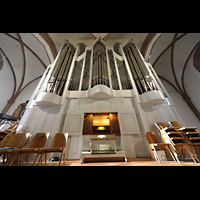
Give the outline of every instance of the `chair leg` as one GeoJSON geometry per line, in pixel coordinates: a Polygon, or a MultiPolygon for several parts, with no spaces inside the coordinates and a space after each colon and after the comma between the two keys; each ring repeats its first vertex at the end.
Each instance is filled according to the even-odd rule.
{"type": "Polygon", "coordinates": [[[45,153],[45,165],[46,167],[47,159],[47,153],[45,153]]]}
{"type": "Polygon", "coordinates": [[[175,161],[179,163],[179,161],[176,155],[177,154],[174,154],[172,150],[171,151],[170,147],[167,147],[167,148],[173,159],[175,161]]]}
{"type": "Polygon", "coordinates": [[[28,158],[29,154],[27,153],[26,161],[28,164],[28,158]]]}
{"type": "Polygon", "coordinates": [[[21,164],[20,157],[20,155],[18,153],[17,158],[17,166],[19,166],[19,160],[21,164]]]}
{"type": "Polygon", "coordinates": [[[34,161],[32,166],[34,166],[39,155],[39,153],[37,153],[37,154],[34,161]]]}
{"type": "Polygon", "coordinates": [[[161,162],[158,155],[156,150],[154,146],[152,144],[153,148],[153,149],[159,162],[160,164],[161,162]]]}
{"type": "Polygon", "coordinates": [[[6,155],[3,155],[3,165],[5,162],[6,155]]]}
{"type": "Polygon", "coordinates": [[[186,145],[185,144],[185,149],[186,149],[190,156],[196,164],[196,160],[193,158],[195,157],[193,153],[192,153],[190,148],[186,145]]]}
{"type": "Polygon", "coordinates": [[[178,158],[178,156],[176,152],[170,144],[169,148],[177,162],[180,163],[180,162],[178,158]]]}
{"type": "Polygon", "coordinates": [[[12,166],[13,163],[18,153],[11,153],[11,155],[7,161],[6,164],[6,166],[12,166]]]}
{"type": "Polygon", "coordinates": [[[149,146],[150,156],[150,161],[151,159],[151,145],[149,146]]]}
{"type": "Polygon", "coordinates": [[[197,155],[192,146],[190,145],[188,145],[188,147],[190,150],[193,156],[194,156],[198,163],[200,162],[200,160],[199,160],[197,155]]]}
{"type": "Polygon", "coordinates": [[[42,156],[42,154],[41,154],[39,159],[38,162],[37,166],[39,166],[40,161],[42,156]]]}
{"type": "Polygon", "coordinates": [[[63,155],[63,151],[62,151],[59,163],[59,167],[61,164],[61,163],[63,155]]]}
{"type": "Polygon", "coordinates": [[[183,149],[179,147],[177,148],[179,153],[180,159],[181,161],[182,157],[182,150],[180,149],[183,149]]]}
{"type": "Polygon", "coordinates": [[[183,159],[185,160],[185,148],[182,148],[183,159]]]}
{"type": "Polygon", "coordinates": [[[198,156],[198,150],[196,149],[198,149],[195,145],[194,150],[195,148],[195,152],[198,156]]]}
{"type": "Polygon", "coordinates": [[[65,166],[65,151],[63,154],[64,159],[63,157],[63,163],[64,161],[63,166],[65,166]]]}
{"type": "Polygon", "coordinates": [[[43,152],[41,155],[41,166],[43,162],[43,152]]]}
{"type": "Polygon", "coordinates": [[[21,154],[20,157],[20,166],[22,166],[23,162],[23,154],[21,154]]]}

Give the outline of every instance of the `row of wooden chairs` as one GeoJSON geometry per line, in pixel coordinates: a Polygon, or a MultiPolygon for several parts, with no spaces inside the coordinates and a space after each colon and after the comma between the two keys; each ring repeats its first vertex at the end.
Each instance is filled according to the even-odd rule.
{"type": "MultiPolygon", "coordinates": [[[[37,154],[33,163],[34,166],[39,155],[40,159],[38,160],[38,164],[43,162],[43,155],[45,155],[45,164],[46,166],[47,153],[53,153],[57,152],[62,154],[60,159],[59,166],[61,165],[61,161],[65,161],[65,147],[67,142],[68,134],[69,133],[56,133],[49,147],[45,148],[44,147],[47,141],[50,134],[51,133],[36,133],[33,137],[29,144],[28,144],[26,148],[25,146],[28,142],[31,136],[30,133],[18,133],[13,136],[5,145],[5,146],[0,148],[0,155],[3,155],[3,164],[6,155],[8,159],[6,163],[4,164],[7,166],[11,166],[16,158],[17,156],[17,164],[18,166],[20,160],[20,162],[22,166],[23,159],[23,155],[27,153],[27,163],[28,161],[28,156],[31,152],[32,155],[33,153],[37,154]]],[[[65,164],[65,162],[62,163],[65,164]]]]}
{"type": "Polygon", "coordinates": [[[188,144],[192,145],[192,147],[196,150],[194,151],[198,154],[197,155],[199,154],[200,142],[200,132],[198,132],[196,131],[197,127],[184,127],[179,123],[176,121],[172,122],[167,122],[169,123],[171,127],[175,128],[176,131],[181,131],[188,144]]]}
{"type": "Polygon", "coordinates": [[[197,155],[198,148],[200,147],[200,142],[199,144],[200,138],[200,133],[195,131],[198,128],[196,127],[184,127],[179,123],[176,121],[168,122],[168,124],[171,126],[168,126],[162,122],[159,122],[155,123],[156,128],[157,128],[160,133],[162,140],[164,143],[168,143],[172,145],[172,148],[173,146],[175,150],[177,149],[179,153],[180,159],[181,159],[183,155],[183,159],[185,159],[185,149],[189,154],[191,158],[192,158],[194,162],[200,162],[197,155]],[[196,153],[195,151],[196,148],[196,153]]]}

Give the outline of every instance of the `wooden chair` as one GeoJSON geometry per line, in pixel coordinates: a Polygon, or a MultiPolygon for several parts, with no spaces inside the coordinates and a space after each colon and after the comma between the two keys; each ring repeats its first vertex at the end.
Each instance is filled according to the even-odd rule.
{"type": "Polygon", "coordinates": [[[159,130],[166,130],[168,128],[167,125],[166,125],[162,122],[156,122],[155,125],[159,130]]]}
{"type": "Polygon", "coordinates": [[[16,135],[17,129],[21,126],[23,125],[17,126],[19,125],[13,125],[11,126],[7,129],[4,131],[3,130],[4,135],[3,136],[1,135],[2,133],[0,130],[0,137],[2,140],[0,142],[0,147],[2,147],[6,146],[7,142],[14,136],[15,133],[16,135]]]}
{"type": "Polygon", "coordinates": [[[43,160],[43,156],[45,153],[45,165],[46,167],[47,153],[51,153],[60,152],[61,154],[59,165],[60,167],[62,159],[63,156],[63,162],[64,160],[63,164],[65,165],[65,148],[67,141],[68,137],[68,133],[56,133],[50,145],[50,147],[46,148],[40,148],[34,161],[33,165],[33,167],[36,161],[38,156],[40,155],[40,160],[39,158],[38,164],[38,166],[41,159],[41,165],[43,160]]]}
{"type": "Polygon", "coordinates": [[[19,125],[11,125],[11,126],[4,130],[4,132],[8,133],[11,132],[14,134],[16,133],[18,126],[19,125]]]}
{"type": "Polygon", "coordinates": [[[161,148],[165,149],[165,151],[168,158],[168,154],[167,152],[168,150],[171,155],[174,161],[178,162],[179,164],[179,160],[178,160],[176,152],[175,152],[170,143],[160,143],[154,132],[146,132],[145,135],[149,144],[150,150],[150,160],[151,158],[151,150],[155,150],[154,151],[157,157],[159,162],[161,162],[157,153],[156,148],[161,148]]]}
{"type": "Polygon", "coordinates": [[[168,123],[170,126],[171,127],[183,128],[183,127],[179,122],[175,121],[170,122],[170,120],[168,123]]]}
{"type": "Polygon", "coordinates": [[[160,132],[162,140],[165,143],[170,143],[174,149],[175,151],[177,148],[181,159],[183,155],[183,158],[185,158],[185,148],[195,163],[200,161],[199,160],[197,156],[197,155],[191,146],[188,142],[186,138],[184,137],[183,132],[178,129],[177,124],[172,127],[167,127],[164,123],[160,122],[156,123],[155,124],[155,125],[160,132]]]}
{"type": "Polygon", "coordinates": [[[180,159],[183,157],[184,159],[185,157],[185,148],[183,146],[185,145],[179,145],[179,143],[187,143],[185,139],[185,138],[182,137],[181,132],[180,132],[176,129],[179,127],[169,127],[162,122],[159,122],[155,123],[156,128],[157,128],[161,135],[162,141],[166,143],[171,143],[173,146],[175,151],[177,149],[179,153],[180,159]],[[176,149],[175,147],[176,144],[176,149]]]}
{"type": "Polygon", "coordinates": [[[23,158],[23,154],[27,154],[27,164],[28,162],[28,154],[33,153],[38,153],[39,148],[43,148],[46,143],[50,133],[36,133],[33,137],[28,146],[20,149],[14,149],[12,153],[9,160],[7,161],[6,166],[11,166],[13,163],[17,155],[18,157],[17,162],[17,166],[19,161],[19,157],[20,155],[21,164],[22,166],[23,158]]]}
{"type": "Polygon", "coordinates": [[[6,148],[5,146],[0,148],[0,154],[3,155],[3,162],[4,164],[5,156],[7,156],[12,153],[14,149],[21,148],[25,146],[28,141],[30,137],[30,133],[20,133],[13,135],[13,136],[6,144],[6,148]]]}
{"type": "Polygon", "coordinates": [[[200,145],[200,132],[198,132],[196,131],[197,127],[186,127],[182,126],[179,122],[175,121],[170,121],[172,122],[168,122],[172,128],[173,127],[175,126],[178,127],[178,131],[181,131],[186,140],[187,140],[188,144],[190,144],[195,150],[198,156],[200,145]]]}
{"type": "Polygon", "coordinates": [[[8,142],[14,135],[13,133],[8,133],[7,135],[3,137],[3,138],[0,142],[0,147],[2,147],[6,146],[6,145],[8,142]]]}
{"type": "Polygon", "coordinates": [[[1,124],[3,125],[0,125],[0,131],[5,125],[6,124],[1,124]]]}

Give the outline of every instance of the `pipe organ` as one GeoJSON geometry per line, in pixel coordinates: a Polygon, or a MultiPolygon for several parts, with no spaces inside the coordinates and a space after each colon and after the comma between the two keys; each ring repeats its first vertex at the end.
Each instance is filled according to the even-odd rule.
{"type": "Polygon", "coordinates": [[[53,137],[58,132],[67,132],[69,136],[66,149],[66,154],[68,159],[79,159],[82,151],[86,151],[90,148],[89,141],[89,137],[98,133],[106,135],[111,134],[117,128],[118,131],[116,135],[117,140],[116,149],[126,151],[127,157],[149,157],[149,149],[144,133],[147,131],[157,131],[154,127],[154,123],[160,121],[164,122],[173,121],[182,121],[175,109],[172,101],[150,63],[146,63],[139,50],[132,40],[120,46],[117,54],[112,47],[107,46],[101,38],[96,40],[92,46],[86,46],[84,52],[80,55],[79,45],[72,44],[70,41],[66,41],[60,50],[54,62],[49,65],[34,92],[27,106],[27,109],[20,122],[23,132],[29,132],[33,135],[37,132],[51,132],[48,145],[53,137]],[[97,118],[100,120],[110,120],[109,126],[101,121],[98,123],[91,122],[97,118]],[[112,118],[111,115],[115,116],[114,122],[112,118]]]}

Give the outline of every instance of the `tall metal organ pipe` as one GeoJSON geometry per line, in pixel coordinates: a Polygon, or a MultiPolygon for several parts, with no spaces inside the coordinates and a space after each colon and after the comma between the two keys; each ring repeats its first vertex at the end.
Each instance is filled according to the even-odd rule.
{"type": "Polygon", "coordinates": [[[141,63],[141,58],[139,54],[138,55],[138,51],[133,43],[130,41],[129,43],[125,45],[123,49],[128,61],[132,75],[139,93],[140,94],[144,93],[148,91],[152,91],[152,90],[156,89],[155,85],[152,78],[151,78],[149,73],[143,61],[141,63]]]}
{"type": "Polygon", "coordinates": [[[55,65],[54,69],[50,78],[47,85],[47,89],[46,92],[53,93],[62,96],[62,94],[66,80],[67,80],[67,78],[71,64],[73,58],[75,53],[75,49],[74,46],[67,41],[66,41],[61,50],[60,57],[57,61],[55,65]]]}
{"type": "Polygon", "coordinates": [[[71,77],[68,77],[72,62],[75,52],[76,48],[67,40],[60,51],[59,57],[55,65],[52,73],[48,81],[47,85],[46,92],[56,94],[62,97],[63,90],[67,79],[70,79],[70,83],[67,89],[71,91],[77,91],[79,90],[84,91],[97,85],[104,85],[108,87],[112,87],[112,89],[117,90],[121,89],[124,90],[129,90],[133,89],[132,83],[133,85],[134,81],[139,94],[154,90],[158,90],[155,83],[150,74],[135,44],[131,41],[126,44],[122,49],[125,57],[121,56],[116,56],[116,52],[112,49],[108,49],[105,44],[100,38],[94,44],[91,49],[85,49],[86,53],[81,58],[75,57],[75,65],[71,77]],[[126,57],[129,66],[126,66],[124,58],[126,57]],[[82,61],[80,64],[80,59],[84,60],[84,64],[82,61]],[[129,68],[129,72],[127,71],[127,67],[129,68]],[[82,85],[79,87],[80,83],[82,85]]]}

